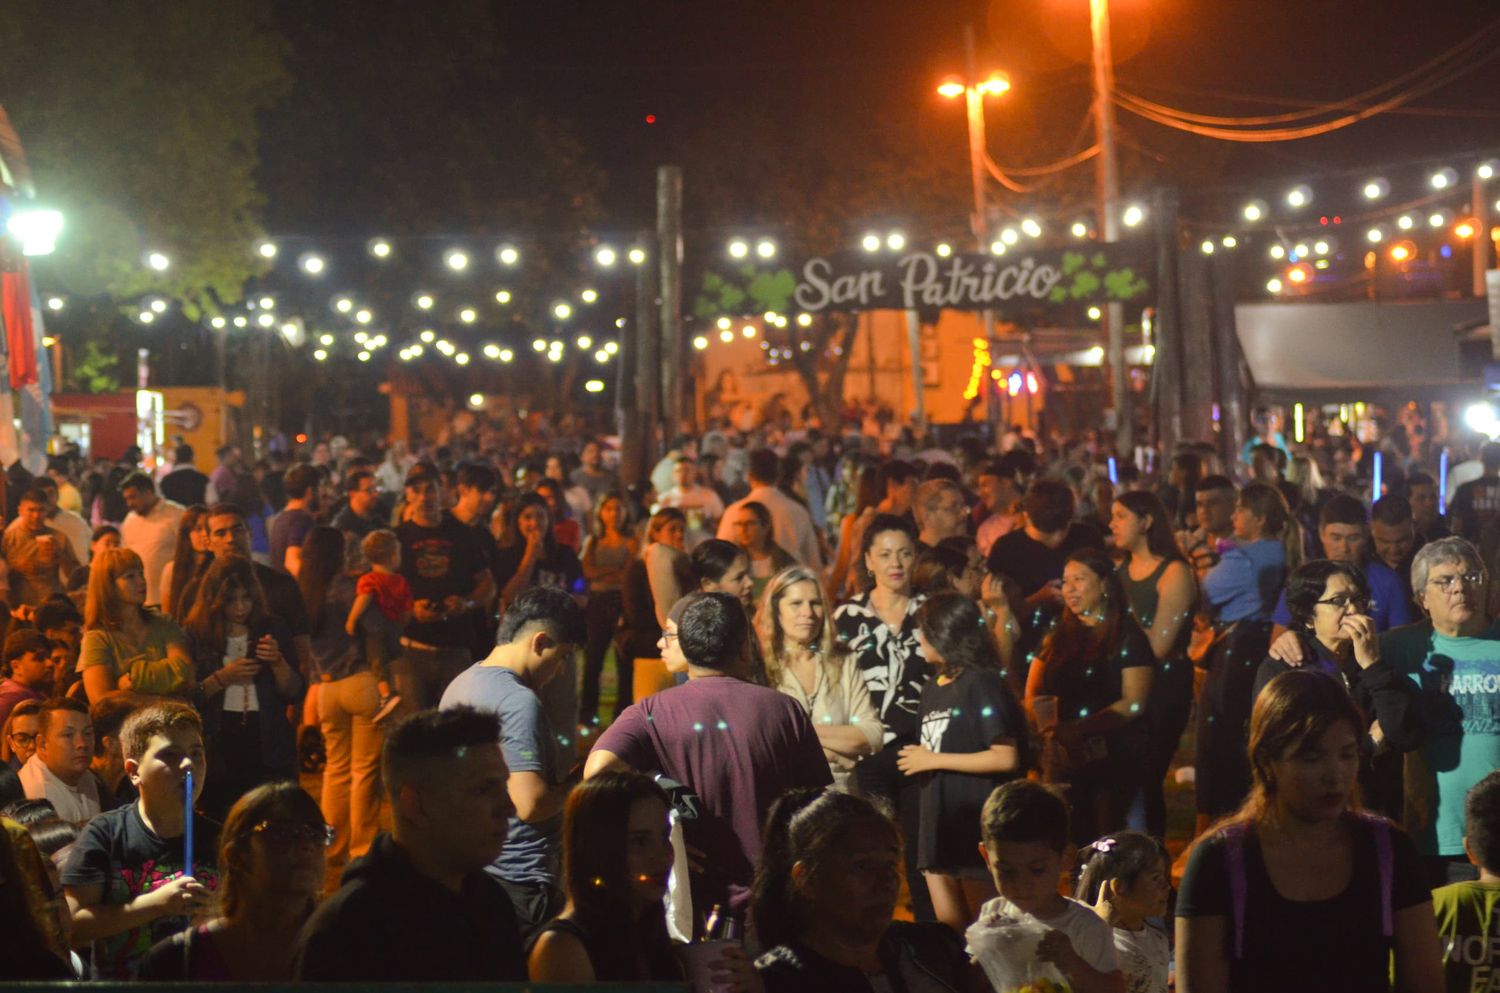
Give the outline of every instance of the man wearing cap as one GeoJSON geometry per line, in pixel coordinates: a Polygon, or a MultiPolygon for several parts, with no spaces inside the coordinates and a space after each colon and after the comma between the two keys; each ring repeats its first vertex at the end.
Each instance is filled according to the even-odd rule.
{"type": "Polygon", "coordinates": [[[393,670],[399,693],[419,709],[434,706],[449,681],[475,661],[480,614],[492,608],[495,586],[488,561],[469,527],[444,510],[441,478],[433,465],[423,462],[411,467],[404,484],[407,518],[395,529],[401,545],[401,571],[411,586],[415,603],[403,642],[406,657],[393,670]]]}

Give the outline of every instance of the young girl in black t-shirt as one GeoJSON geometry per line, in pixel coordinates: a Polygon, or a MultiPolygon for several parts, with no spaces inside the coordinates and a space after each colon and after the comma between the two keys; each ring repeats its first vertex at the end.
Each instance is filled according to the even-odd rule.
{"type": "Polygon", "coordinates": [[[938,919],[962,932],[975,918],[981,905],[997,894],[978,851],[981,808],[995,786],[1017,776],[1025,767],[1026,724],[1019,705],[1001,673],[998,648],[975,602],[957,593],[940,593],[928,599],[916,613],[922,652],[936,670],[921,691],[919,711],[919,743],[902,747],[897,766],[908,776],[923,775],[916,865],[923,871],[938,919]]]}

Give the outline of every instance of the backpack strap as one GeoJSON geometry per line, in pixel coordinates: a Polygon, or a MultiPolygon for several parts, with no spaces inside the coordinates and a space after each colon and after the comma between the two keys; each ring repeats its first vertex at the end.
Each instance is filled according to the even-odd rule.
{"type": "Polygon", "coordinates": [[[1381,895],[1382,929],[1383,936],[1389,939],[1394,937],[1393,914],[1394,858],[1390,822],[1382,817],[1365,815],[1363,819],[1371,826],[1376,848],[1381,895]]]}
{"type": "Polygon", "coordinates": [[[1226,867],[1228,872],[1231,901],[1231,919],[1234,937],[1233,955],[1236,960],[1243,959],[1243,950],[1247,888],[1244,849],[1247,827],[1243,822],[1223,827],[1218,834],[1224,840],[1226,867]]]}

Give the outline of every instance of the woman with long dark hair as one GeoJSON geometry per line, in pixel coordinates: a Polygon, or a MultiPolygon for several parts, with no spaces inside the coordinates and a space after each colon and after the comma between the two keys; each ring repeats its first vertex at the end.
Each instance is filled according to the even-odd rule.
{"type": "Polygon", "coordinates": [[[877,506],[884,497],[879,466],[865,463],[859,473],[853,507],[840,519],[838,552],[829,580],[830,593],[836,599],[857,590],[859,585],[855,580],[859,570],[858,554],[862,546],[865,530],[878,513],[877,506]]]}
{"type": "Polygon", "coordinates": [[[186,508],[179,522],[173,557],[162,570],[161,585],[163,592],[161,610],[178,623],[182,624],[192,606],[191,602],[184,602],[183,593],[195,577],[205,569],[213,557],[210,550],[207,522],[208,508],[202,504],[194,504],[186,508]]]}
{"type": "Polygon", "coordinates": [[[669,937],[663,901],[673,863],[668,800],[664,791],[647,777],[631,772],[601,774],[578,785],[568,797],[563,824],[563,883],[568,903],[562,913],[538,932],[530,952],[529,969],[531,981],[542,983],[581,983],[682,982],[683,975],[669,937]]]}
{"type": "Polygon", "coordinates": [[[697,545],[689,556],[692,575],[697,582],[697,590],[703,592],[720,592],[733,596],[740,601],[749,613],[754,611],[753,582],[748,554],[738,545],[722,539],[710,538],[697,545]]]}
{"type": "Polygon", "coordinates": [[[261,785],[242,797],[231,809],[219,833],[219,911],[215,917],[158,943],[142,960],[137,977],[143,981],[248,982],[286,982],[292,978],[292,960],[300,930],[310,916],[323,890],[327,848],[332,835],[313,799],[295,781],[261,785]]]}
{"type": "MultiPolygon", "coordinates": [[[[599,685],[605,658],[623,612],[623,591],[630,563],[638,556],[638,544],[630,528],[628,505],[623,495],[615,491],[601,494],[592,516],[592,532],[584,544],[581,565],[588,587],[588,601],[586,606],[587,642],[585,647],[583,684],[580,696],[578,724],[587,727],[598,723],[599,685]]],[[[616,659],[617,682],[624,675],[618,653],[616,659]]]]}
{"type": "Polygon", "coordinates": [[[1125,554],[1117,572],[1130,613],[1146,634],[1158,664],[1152,684],[1145,717],[1148,731],[1146,763],[1143,775],[1144,819],[1148,834],[1164,839],[1167,826],[1164,781],[1188,720],[1193,697],[1193,668],[1187,654],[1197,593],[1196,582],[1177,545],[1166,508],[1156,495],[1143,491],[1121,493],[1114,502],[1109,525],[1115,546],[1125,554]]]}
{"type": "Polygon", "coordinates": [[[753,889],[751,913],[758,941],[769,950],[757,963],[766,993],[873,993],[877,990],[915,989],[905,976],[923,976],[929,989],[979,993],[990,988],[982,973],[970,962],[960,937],[946,925],[893,920],[902,884],[902,834],[888,815],[870,799],[847,793],[801,789],[777,799],[767,819],[764,846],[753,889]]]}
{"type": "Polygon", "coordinates": [[[344,535],[335,528],[316,525],[304,539],[301,565],[297,580],[308,613],[312,635],[313,674],[317,679],[317,712],[326,750],[321,799],[322,815],[337,832],[328,856],[334,863],[366,853],[379,828],[380,789],[379,762],[384,732],[372,721],[381,704],[376,677],[363,659],[359,642],[346,633],[345,622],[356,595],[356,577],[345,568],[344,535]]]}
{"type": "MultiPolygon", "coordinates": [[[[921,649],[916,614],[922,600],[911,588],[917,541],[914,525],[904,517],[880,513],[864,528],[860,559],[865,592],[835,609],[836,636],[844,643],[862,674],[883,727],[883,748],[856,766],[857,791],[890,799],[906,836],[917,838],[919,786],[897,768],[900,749],[918,741],[918,716],[922,689],[932,670],[921,649]]],[[[916,867],[915,845],[907,849],[908,882],[918,909],[927,911],[926,885],[916,867]]]]}
{"type": "Polygon", "coordinates": [[[1298,669],[1271,679],[1255,702],[1250,729],[1251,793],[1238,812],[1198,839],[1189,858],[1176,909],[1177,987],[1183,993],[1258,991],[1385,990],[1427,990],[1443,989],[1442,952],[1422,860],[1406,833],[1384,818],[1360,813],[1357,779],[1365,719],[1339,681],[1319,671],[1298,669]]]}
{"type": "Polygon", "coordinates": [[[678,508],[662,508],[652,515],[646,526],[644,550],[628,565],[623,593],[623,626],[616,646],[621,666],[615,711],[616,717],[633,702],[634,661],[638,658],[660,658],[658,644],[669,613],[674,604],[691,590],[690,561],[683,547],[686,531],[686,517],[678,508]]]}
{"type": "Polygon", "coordinates": [[[960,593],[944,592],[929,597],[918,610],[919,640],[934,673],[922,690],[920,705],[920,741],[902,748],[898,763],[902,772],[921,783],[917,862],[924,875],[937,918],[960,933],[978,917],[980,906],[997,895],[988,869],[980,855],[980,812],[993,788],[1025,772],[1027,728],[1021,708],[1003,676],[1000,651],[976,603],[960,593]]]}
{"type": "Polygon", "coordinates": [[[216,817],[222,817],[237,799],[264,782],[295,779],[297,754],[294,729],[286,717],[288,708],[299,703],[305,686],[289,659],[295,657],[286,627],[267,613],[264,594],[249,560],[238,555],[217,559],[202,575],[185,625],[196,667],[197,689],[195,704],[203,718],[206,749],[213,765],[206,782],[202,804],[216,817]]]}
{"type": "Polygon", "coordinates": [[[1113,562],[1099,551],[1079,550],[1068,557],[1062,581],[1063,612],[1043,643],[1027,677],[1026,703],[1044,742],[1043,772],[1051,782],[1068,784],[1067,794],[1072,810],[1071,823],[1075,844],[1081,845],[1124,827],[1127,810],[1141,784],[1145,766],[1146,724],[1142,721],[1157,664],[1150,641],[1130,612],[1113,562]]]}
{"type": "Polygon", "coordinates": [[[539,493],[531,492],[521,496],[515,506],[515,526],[519,540],[513,546],[501,548],[497,554],[495,570],[497,583],[501,588],[500,600],[502,612],[520,592],[534,585],[552,586],[573,593],[584,593],[583,570],[575,551],[557,541],[552,524],[552,513],[547,499],[539,493]]]}

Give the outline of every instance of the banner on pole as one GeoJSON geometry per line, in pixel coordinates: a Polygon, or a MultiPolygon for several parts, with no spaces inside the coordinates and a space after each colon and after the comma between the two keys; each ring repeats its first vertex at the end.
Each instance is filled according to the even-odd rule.
{"type": "Polygon", "coordinates": [[[805,312],[872,310],[876,309],[996,311],[1002,315],[1042,314],[1054,320],[1070,318],[1085,307],[1117,302],[1145,305],[1153,292],[1151,251],[1146,245],[1125,243],[1040,251],[1011,250],[1005,254],[955,254],[945,257],[922,251],[883,256],[847,252],[808,259],[802,264],[793,297],[796,307],[805,312]]]}

